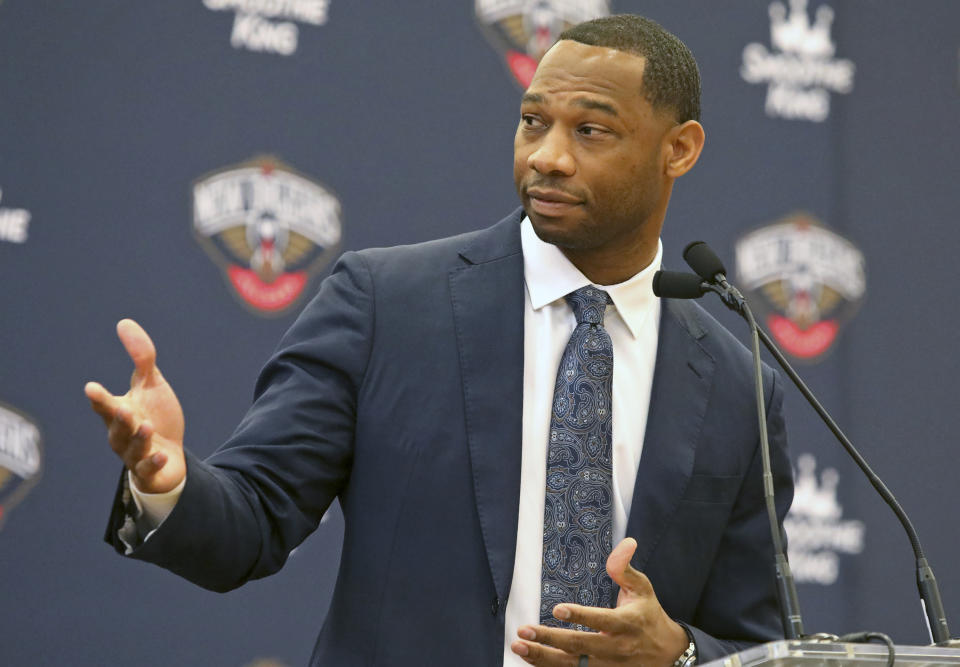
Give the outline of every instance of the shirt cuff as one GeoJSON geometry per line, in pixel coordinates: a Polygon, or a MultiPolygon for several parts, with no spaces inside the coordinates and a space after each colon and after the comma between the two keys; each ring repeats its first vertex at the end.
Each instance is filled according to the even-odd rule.
{"type": "Polygon", "coordinates": [[[157,529],[173,510],[185,486],[186,478],[182,480],[178,486],[168,492],[160,493],[144,493],[137,488],[131,473],[128,470],[128,486],[131,492],[132,499],[137,509],[137,524],[141,535],[157,529]]]}

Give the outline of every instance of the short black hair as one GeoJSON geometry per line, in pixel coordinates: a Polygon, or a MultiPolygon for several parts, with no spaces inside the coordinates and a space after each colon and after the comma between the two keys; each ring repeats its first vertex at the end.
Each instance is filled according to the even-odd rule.
{"type": "Polygon", "coordinates": [[[558,39],[575,41],[586,45],[610,48],[641,56],[646,59],[643,76],[643,94],[655,109],[673,109],[678,123],[690,120],[700,121],[700,100],[701,88],[698,67],[693,55],[683,42],[654,21],[638,15],[622,14],[599,18],[575,25],[563,32],[558,39]]]}

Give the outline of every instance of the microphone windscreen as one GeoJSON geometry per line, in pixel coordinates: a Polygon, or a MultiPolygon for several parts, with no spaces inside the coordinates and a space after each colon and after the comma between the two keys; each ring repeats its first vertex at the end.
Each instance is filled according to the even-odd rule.
{"type": "Polygon", "coordinates": [[[665,298],[686,299],[695,299],[701,297],[704,293],[701,284],[701,278],[695,274],[660,270],[656,272],[653,279],[653,291],[656,296],[665,298]]]}
{"type": "Polygon", "coordinates": [[[726,270],[721,260],[704,241],[696,241],[687,245],[683,252],[683,258],[692,269],[705,281],[712,282],[718,274],[722,274],[726,277],[726,270]]]}

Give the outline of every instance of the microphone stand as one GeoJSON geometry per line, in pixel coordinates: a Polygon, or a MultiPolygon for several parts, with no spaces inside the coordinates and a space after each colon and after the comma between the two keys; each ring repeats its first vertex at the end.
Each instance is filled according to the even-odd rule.
{"type": "MultiPolygon", "coordinates": [[[[952,643],[938,586],[935,577],[922,549],[917,532],[902,507],[880,478],[876,474],[800,377],[766,333],[757,325],[744,296],[723,278],[720,286],[704,282],[702,287],[719,295],[726,306],[747,319],[752,331],[755,350],[755,359],[759,359],[758,339],[762,342],[824,422],[856,464],[865,474],[872,485],[894,512],[907,534],[915,556],[917,584],[928,630],[932,643],[940,645],[948,645],[952,643]]],[[[794,601],[797,595],[790,576],[790,582],[794,601]]],[[[762,424],[761,437],[766,437],[765,424],[762,424]]],[[[758,398],[762,402],[762,394],[758,393],[758,398]]]]}
{"type": "Polygon", "coordinates": [[[781,619],[786,639],[799,639],[803,637],[803,625],[796,588],[783,543],[783,538],[776,514],[773,478],[771,468],[762,375],[762,371],[759,342],[761,332],[745,299],[738,290],[727,283],[725,279],[721,278],[721,287],[706,282],[701,286],[720,295],[725,304],[746,318],[751,330],[752,347],[754,366],[754,379],[762,462],[764,496],[775,555],[775,575],[780,606],[781,619]]]}

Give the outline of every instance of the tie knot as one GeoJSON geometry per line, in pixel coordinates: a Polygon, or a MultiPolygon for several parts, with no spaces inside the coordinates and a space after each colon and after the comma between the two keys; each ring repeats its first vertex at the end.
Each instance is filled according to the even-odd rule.
{"type": "Polygon", "coordinates": [[[608,294],[604,291],[592,286],[585,286],[565,296],[567,302],[573,310],[578,325],[585,323],[599,325],[603,323],[606,306],[612,302],[608,294]]]}

